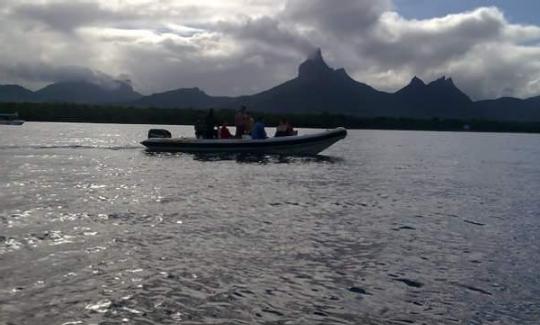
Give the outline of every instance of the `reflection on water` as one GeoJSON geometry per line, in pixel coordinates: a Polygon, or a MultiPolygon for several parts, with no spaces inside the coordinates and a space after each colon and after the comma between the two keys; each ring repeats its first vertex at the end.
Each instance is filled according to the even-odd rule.
{"type": "Polygon", "coordinates": [[[235,161],[239,163],[255,163],[259,164],[278,163],[288,164],[307,163],[337,163],[345,161],[342,157],[338,157],[322,155],[302,156],[276,155],[244,153],[184,153],[162,152],[158,152],[150,150],[144,150],[145,154],[150,157],[162,158],[179,157],[191,157],[196,161],[206,162],[219,161],[235,161]]]}
{"type": "Polygon", "coordinates": [[[139,146],[105,146],[97,144],[93,145],[32,145],[26,144],[28,145],[10,145],[0,146],[0,150],[7,150],[12,149],[10,150],[18,149],[22,150],[35,149],[39,150],[64,149],[68,150],[75,149],[82,149],[97,150],[95,149],[104,150],[139,150],[142,148],[139,146]]]}
{"type": "MultiPolygon", "coordinates": [[[[363,131],[351,131],[348,138],[315,157],[147,153],[138,143],[151,126],[29,123],[18,129],[0,130],[0,324],[209,324],[539,324],[540,287],[535,256],[540,254],[537,235],[540,230],[540,203],[533,194],[540,192],[540,138],[535,135],[363,131]]],[[[193,128],[173,128],[175,134],[189,135],[193,128]]]]}
{"type": "Polygon", "coordinates": [[[196,153],[192,154],[180,153],[158,153],[146,152],[148,156],[161,157],[181,157],[187,155],[193,157],[193,160],[202,162],[223,161],[235,161],[239,163],[255,163],[259,164],[280,163],[284,164],[321,163],[338,163],[343,161],[343,158],[322,155],[304,156],[273,155],[263,154],[235,153],[196,153]]]}

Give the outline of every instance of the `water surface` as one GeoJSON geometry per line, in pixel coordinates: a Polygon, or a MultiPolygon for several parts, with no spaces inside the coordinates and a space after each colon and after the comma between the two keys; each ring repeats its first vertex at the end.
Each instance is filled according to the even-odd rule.
{"type": "MultiPolygon", "coordinates": [[[[265,156],[206,156],[183,154],[149,154],[138,144],[151,126],[133,125],[55,123],[27,123],[21,127],[0,127],[0,324],[484,324],[537,324],[540,320],[540,280],[538,272],[540,218],[540,135],[379,131],[350,131],[349,136],[317,157],[300,158],[265,156]]],[[[169,126],[175,135],[191,135],[192,127],[169,126]]]]}

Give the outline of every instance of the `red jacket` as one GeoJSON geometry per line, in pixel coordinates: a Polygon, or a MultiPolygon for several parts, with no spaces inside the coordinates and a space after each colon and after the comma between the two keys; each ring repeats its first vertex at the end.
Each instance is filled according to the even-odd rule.
{"type": "Polygon", "coordinates": [[[222,139],[227,139],[232,138],[232,134],[230,132],[227,127],[221,127],[219,131],[219,138],[222,139]]]}

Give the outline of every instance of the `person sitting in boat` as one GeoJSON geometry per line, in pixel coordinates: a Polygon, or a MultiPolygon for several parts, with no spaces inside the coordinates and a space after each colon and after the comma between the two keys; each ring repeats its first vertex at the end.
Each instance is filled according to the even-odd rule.
{"type": "Polygon", "coordinates": [[[234,123],[236,128],[235,136],[236,138],[240,138],[245,134],[246,126],[246,107],[242,106],[238,112],[236,114],[234,119],[234,123]]]}
{"type": "Polygon", "coordinates": [[[215,118],[213,109],[210,109],[208,114],[205,119],[205,125],[204,138],[208,139],[212,139],[217,138],[217,132],[216,127],[217,123],[215,118]]]}
{"type": "Polygon", "coordinates": [[[279,124],[276,128],[276,132],[274,136],[276,137],[291,136],[298,134],[293,129],[291,125],[286,119],[282,118],[279,123],[279,124]]]}
{"type": "Polygon", "coordinates": [[[245,129],[244,134],[249,135],[252,133],[254,127],[255,121],[253,117],[250,114],[246,113],[245,116],[245,129]]]}
{"type": "Polygon", "coordinates": [[[262,118],[260,116],[255,123],[253,129],[251,133],[251,138],[254,140],[259,140],[266,139],[267,135],[265,129],[265,125],[262,118]]]}
{"type": "Polygon", "coordinates": [[[218,138],[221,139],[229,139],[233,137],[228,128],[227,127],[227,123],[225,122],[224,121],[221,125],[220,129],[219,127],[218,138]]]}

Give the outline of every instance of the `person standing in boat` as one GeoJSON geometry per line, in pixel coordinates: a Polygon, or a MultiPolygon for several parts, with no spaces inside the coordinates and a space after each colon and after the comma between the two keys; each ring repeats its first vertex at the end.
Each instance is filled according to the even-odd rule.
{"type": "Polygon", "coordinates": [[[210,109],[208,114],[205,119],[205,138],[210,139],[217,138],[217,131],[215,128],[217,124],[216,120],[214,116],[214,112],[213,109],[210,109]]]}
{"type": "Polygon", "coordinates": [[[251,132],[251,136],[253,140],[262,140],[267,138],[267,135],[265,129],[265,125],[263,121],[262,117],[259,117],[255,123],[251,132]]]}
{"type": "Polygon", "coordinates": [[[237,138],[241,138],[244,133],[245,135],[246,127],[246,115],[247,115],[245,106],[242,106],[238,112],[236,114],[234,119],[234,123],[236,128],[235,137],[237,138]]]}
{"type": "Polygon", "coordinates": [[[194,127],[195,135],[197,139],[201,139],[205,137],[206,130],[205,128],[205,124],[201,116],[196,121],[194,125],[194,127]]]}
{"type": "Polygon", "coordinates": [[[250,114],[246,113],[245,116],[245,129],[244,134],[249,135],[251,134],[254,127],[255,121],[253,117],[250,114]]]}

